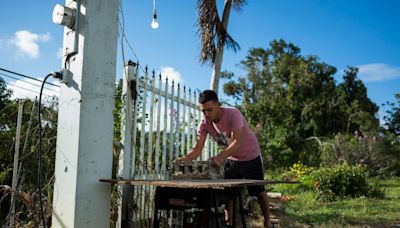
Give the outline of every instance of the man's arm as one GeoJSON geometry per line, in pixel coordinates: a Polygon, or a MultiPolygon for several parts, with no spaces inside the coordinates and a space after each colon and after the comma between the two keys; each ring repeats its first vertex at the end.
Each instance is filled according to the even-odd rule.
{"type": "Polygon", "coordinates": [[[228,157],[234,155],[235,153],[238,149],[240,145],[242,138],[244,130],[244,127],[241,127],[234,130],[233,129],[232,136],[232,141],[230,145],[224,150],[217,155],[211,158],[214,163],[219,166],[223,164],[224,160],[228,157]]]}
{"type": "Polygon", "coordinates": [[[200,156],[201,153],[204,146],[205,140],[206,142],[206,136],[208,135],[204,134],[206,135],[199,135],[197,136],[197,140],[195,146],[184,156],[177,159],[179,161],[190,161],[195,159],[200,156]]]}

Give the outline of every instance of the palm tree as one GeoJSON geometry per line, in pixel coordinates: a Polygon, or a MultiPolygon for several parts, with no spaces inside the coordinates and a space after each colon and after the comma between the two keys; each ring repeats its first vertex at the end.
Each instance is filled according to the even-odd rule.
{"type": "Polygon", "coordinates": [[[212,78],[210,88],[211,89],[218,93],[218,87],[222,60],[223,50],[225,46],[235,52],[240,49],[239,44],[228,34],[227,29],[230,11],[231,7],[237,10],[241,10],[242,6],[247,2],[244,0],[225,0],[225,2],[221,21],[217,11],[216,0],[198,0],[198,23],[201,42],[201,47],[200,60],[201,64],[208,63],[213,65],[212,78]]]}

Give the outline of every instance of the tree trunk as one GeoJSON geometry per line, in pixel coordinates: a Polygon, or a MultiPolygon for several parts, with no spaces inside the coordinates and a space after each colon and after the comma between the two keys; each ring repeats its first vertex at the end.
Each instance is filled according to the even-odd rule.
{"type": "MultiPolygon", "coordinates": [[[[223,40],[218,40],[218,45],[214,63],[213,65],[211,81],[210,89],[214,91],[218,94],[219,84],[219,83],[222,61],[224,46],[225,41],[223,40]]],[[[228,24],[231,7],[231,0],[225,0],[224,8],[223,13],[222,20],[222,24],[226,31],[227,31],[228,24]]]]}

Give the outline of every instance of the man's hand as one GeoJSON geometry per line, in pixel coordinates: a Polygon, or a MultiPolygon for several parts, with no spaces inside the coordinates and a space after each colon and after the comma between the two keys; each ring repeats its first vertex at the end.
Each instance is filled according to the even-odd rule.
{"type": "Polygon", "coordinates": [[[187,160],[186,156],[182,156],[184,157],[179,157],[174,160],[176,161],[186,161],[187,160]]]}
{"type": "Polygon", "coordinates": [[[211,160],[215,165],[220,166],[224,164],[224,161],[225,159],[217,155],[217,156],[212,157],[211,160]]]}

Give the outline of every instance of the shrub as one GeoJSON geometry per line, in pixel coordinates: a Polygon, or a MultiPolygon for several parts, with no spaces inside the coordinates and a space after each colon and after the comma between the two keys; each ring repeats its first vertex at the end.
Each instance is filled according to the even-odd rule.
{"type": "Polygon", "coordinates": [[[314,183],[315,183],[314,179],[309,175],[315,170],[311,167],[306,166],[301,163],[302,162],[297,162],[292,165],[287,172],[283,173],[282,177],[284,180],[295,181],[299,181],[299,183],[297,184],[281,184],[274,187],[274,191],[279,191],[288,194],[294,194],[306,191],[309,191],[314,189],[314,183]]]}
{"type": "Polygon", "coordinates": [[[342,198],[349,197],[372,196],[377,196],[382,195],[382,190],[381,192],[377,186],[373,187],[368,184],[368,173],[366,169],[360,165],[351,166],[345,163],[328,168],[321,168],[315,171],[312,175],[315,181],[315,186],[318,198],[329,201],[336,200],[342,198]]]}
{"type": "Polygon", "coordinates": [[[400,142],[393,135],[387,134],[385,135],[369,134],[373,136],[368,136],[366,133],[362,134],[357,131],[352,135],[348,134],[337,134],[333,139],[329,139],[323,142],[323,145],[321,155],[321,165],[328,166],[337,165],[344,161],[352,165],[360,164],[367,167],[371,176],[395,176],[400,174],[400,161],[398,158],[400,150],[400,142]]]}

